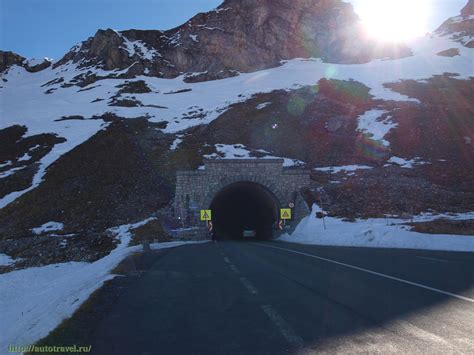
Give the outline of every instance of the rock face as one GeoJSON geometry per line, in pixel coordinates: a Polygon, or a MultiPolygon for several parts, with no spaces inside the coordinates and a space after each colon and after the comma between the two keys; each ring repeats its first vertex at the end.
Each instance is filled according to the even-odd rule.
{"type": "Polygon", "coordinates": [[[13,52],[9,51],[0,51],[0,73],[3,72],[11,66],[14,65],[20,65],[24,62],[25,58],[13,52]]]}
{"type": "Polygon", "coordinates": [[[468,4],[461,10],[461,16],[470,16],[474,15],[474,0],[469,0],[468,4]]]}
{"type": "Polygon", "coordinates": [[[43,70],[51,65],[51,61],[45,58],[42,62],[32,64],[27,61],[26,58],[22,57],[22,56],[10,51],[0,51],[0,73],[4,72],[13,65],[18,65],[24,68],[30,72],[37,72],[43,70]]]}
{"type": "Polygon", "coordinates": [[[279,65],[280,61],[300,57],[316,57],[328,62],[339,63],[362,63],[378,57],[396,57],[409,55],[410,51],[404,47],[390,47],[376,46],[367,38],[351,5],[337,0],[227,0],[215,10],[207,13],[200,13],[181,26],[167,31],[149,30],[132,30],[117,32],[110,29],[100,30],[92,37],[71,49],[55,66],[59,66],[71,61],[83,68],[90,67],[99,67],[106,70],[124,70],[126,78],[139,74],[169,78],[184,74],[187,81],[200,81],[223,78],[236,75],[240,72],[250,72],[279,65]]]}
{"type": "Polygon", "coordinates": [[[445,36],[449,36],[456,41],[461,43],[465,46],[469,48],[474,48],[474,0],[470,0],[466,6],[461,10],[460,16],[453,17],[444,22],[437,30],[437,33],[445,36]]]}
{"type": "Polygon", "coordinates": [[[27,71],[32,72],[37,72],[45,69],[51,66],[52,63],[51,60],[45,58],[43,61],[36,64],[32,64],[28,62],[24,66],[27,71]]]}

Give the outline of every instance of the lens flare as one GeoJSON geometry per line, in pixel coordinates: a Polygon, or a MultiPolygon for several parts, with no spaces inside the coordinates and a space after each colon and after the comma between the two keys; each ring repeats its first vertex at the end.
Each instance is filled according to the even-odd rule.
{"type": "Polygon", "coordinates": [[[369,35],[381,41],[392,41],[396,42],[409,40],[426,34],[429,30],[428,21],[432,7],[431,0],[354,0],[354,9],[361,19],[369,35]]]}
{"type": "Polygon", "coordinates": [[[385,157],[389,153],[387,148],[381,142],[373,140],[369,136],[365,134],[361,134],[358,138],[356,142],[356,146],[358,155],[365,158],[376,161],[381,159],[385,157]]]}
{"type": "Polygon", "coordinates": [[[337,70],[336,66],[332,65],[328,67],[325,73],[325,77],[326,79],[330,79],[334,78],[337,72],[337,70]]]}
{"type": "Polygon", "coordinates": [[[307,106],[313,102],[319,90],[318,85],[307,88],[298,90],[289,97],[287,104],[287,110],[290,115],[295,116],[299,116],[303,114],[307,106]]]}

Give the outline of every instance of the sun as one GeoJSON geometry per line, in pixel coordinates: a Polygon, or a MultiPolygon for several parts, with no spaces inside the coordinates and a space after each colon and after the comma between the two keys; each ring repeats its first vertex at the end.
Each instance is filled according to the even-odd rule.
{"type": "Polygon", "coordinates": [[[354,7],[369,35],[381,41],[405,41],[422,36],[428,32],[428,19],[430,15],[431,5],[431,0],[353,0],[354,7]]]}

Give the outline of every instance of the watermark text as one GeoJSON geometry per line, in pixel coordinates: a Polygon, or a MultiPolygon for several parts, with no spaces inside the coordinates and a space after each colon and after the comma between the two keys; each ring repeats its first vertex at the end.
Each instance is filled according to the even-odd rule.
{"type": "Polygon", "coordinates": [[[8,345],[8,353],[28,353],[32,352],[35,353],[90,353],[92,347],[91,345],[87,346],[69,345],[71,346],[60,346],[38,345],[8,345]]]}

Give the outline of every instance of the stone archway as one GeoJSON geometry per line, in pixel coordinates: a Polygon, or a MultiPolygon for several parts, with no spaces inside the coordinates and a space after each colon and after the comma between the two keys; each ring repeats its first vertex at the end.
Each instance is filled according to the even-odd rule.
{"type": "Polygon", "coordinates": [[[284,206],[285,200],[284,202],[285,197],[282,191],[273,183],[265,177],[252,175],[253,174],[242,174],[240,175],[224,177],[216,184],[212,185],[206,195],[204,201],[204,206],[209,206],[216,194],[227,186],[240,182],[245,182],[254,183],[260,185],[274,195],[278,201],[280,206],[284,206]]]}
{"type": "MultiPolygon", "coordinates": [[[[282,207],[287,207],[290,202],[294,204],[292,224],[296,225],[298,221],[309,213],[309,209],[300,194],[300,190],[310,186],[310,171],[300,169],[287,169],[283,167],[283,159],[218,159],[205,161],[204,167],[194,171],[177,171],[176,192],[174,202],[174,211],[176,219],[180,221],[183,230],[190,227],[203,228],[203,224],[199,218],[199,210],[208,209],[223,190],[229,193],[227,197],[236,201],[240,199],[232,194],[231,187],[235,188],[255,203],[263,208],[271,202],[273,210],[273,221],[279,218],[274,211],[282,207]]],[[[218,204],[214,204],[214,208],[223,208],[224,203],[218,204]]],[[[266,216],[267,222],[271,220],[266,216]]],[[[258,214],[258,210],[253,211],[258,214]]]]}

